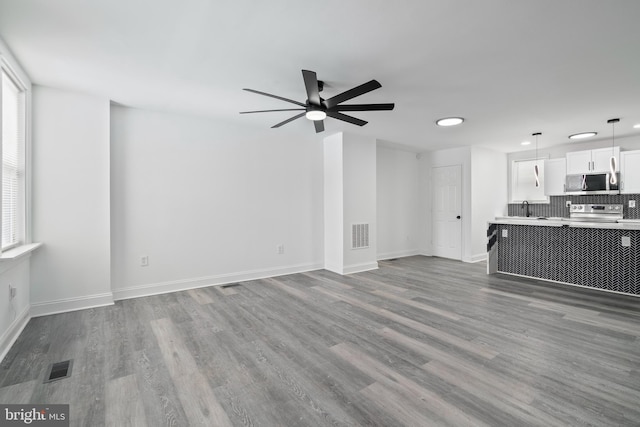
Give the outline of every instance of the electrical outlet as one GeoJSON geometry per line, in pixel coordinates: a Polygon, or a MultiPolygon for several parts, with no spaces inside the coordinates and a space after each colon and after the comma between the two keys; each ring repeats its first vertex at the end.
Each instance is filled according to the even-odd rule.
{"type": "Polygon", "coordinates": [[[10,300],[14,299],[17,293],[17,288],[13,287],[9,284],[9,298],[10,300]]]}
{"type": "Polygon", "coordinates": [[[621,245],[624,247],[630,247],[631,245],[630,236],[622,236],[621,241],[621,245]]]}
{"type": "Polygon", "coordinates": [[[502,236],[503,238],[507,238],[508,236],[508,231],[507,229],[503,229],[502,232],[502,236]]]}
{"type": "Polygon", "coordinates": [[[142,256],[140,259],[140,265],[143,267],[145,267],[149,265],[149,257],[147,256],[142,256]]]}
{"type": "Polygon", "coordinates": [[[628,205],[629,208],[635,208],[636,206],[636,200],[629,200],[628,205]]]}
{"type": "Polygon", "coordinates": [[[277,254],[284,254],[284,246],[283,244],[279,244],[278,246],[277,244],[276,250],[277,254]]]}

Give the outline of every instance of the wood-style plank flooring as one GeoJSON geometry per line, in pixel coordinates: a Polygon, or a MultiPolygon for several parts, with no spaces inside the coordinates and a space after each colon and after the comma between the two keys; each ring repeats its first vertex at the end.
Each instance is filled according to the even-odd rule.
{"type": "Polygon", "coordinates": [[[640,302],[637,298],[501,275],[486,276],[484,263],[470,264],[435,258],[411,257],[380,263],[380,270],[346,276],[320,271],[245,282],[230,288],[213,287],[122,301],[112,306],[31,319],[0,367],[0,403],[70,403],[72,426],[321,426],[325,425],[426,426],[434,425],[471,426],[605,426],[640,425],[640,302]],[[72,377],[43,385],[49,363],[74,358],[72,377]]]}

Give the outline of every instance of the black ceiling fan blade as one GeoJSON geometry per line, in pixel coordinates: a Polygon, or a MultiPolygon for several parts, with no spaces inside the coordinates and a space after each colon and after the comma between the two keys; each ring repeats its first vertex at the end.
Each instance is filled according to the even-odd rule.
{"type": "Polygon", "coordinates": [[[386,111],[393,110],[395,105],[394,103],[382,103],[378,104],[361,104],[341,105],[337,105],[331,108],[330,111],[381,111],[385,110],[386,111]]]}
{"type": "Polygon", "coordinates": [[[326,114],[330,117],[350,123],[355,125],[362,126],[363,126],[369,122],[347,115],[334,111],[327,111],[326,114]]]}
{"type": "Polygon", "coordinates": [[[307,70],[302,70],[302,73],[307,94],[307,98],[310,104],[320,106],[321,104],[319,92],[319,88],[317,79],[317,75],[315,72],[307,70]]]}
{"type": "Polygon", "coordinates": [[[246,111],[240,112],[240,114],[258,113],[269,112],[291,111],[298,111],[307,110],[304,108],[296,108],[292,109],[280,109],[266,110],[246,111]]]}
{"type": "Polygon", "coordinates": [[[307,106],[303,103],[293,100],[282,97],[275,95],[247,88],[243,88],[243,90],[261,95],[270,97],[288,102],[304,107],[306,107],[307,106]]]}
{"type": "Polygon", "coordinates": [[[381,84],[377,80],[372,80],[368,82],[339,94],[324,101],[325,108],[332,108],[341,103],[374,90],[380,88],[381,84]]]}
{"type": "Polygon", "coordinates": [[[306,113],[304,112],[283,121],[271,127],[273,128],[277,128],[292,121],[304,116],[306,113]]]}
{"type": "Polygon", "coordinates": [[[318,121],[314,121],[314,124],[316,132],[317,133],[323,132],[325,129],[323,120],[316,120],[318,121]]]}

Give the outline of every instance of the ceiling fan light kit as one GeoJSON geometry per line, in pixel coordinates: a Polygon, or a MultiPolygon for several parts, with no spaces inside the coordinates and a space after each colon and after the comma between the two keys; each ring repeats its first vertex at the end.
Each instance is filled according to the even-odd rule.
{"type": "Polygon", "coordinates": [[[327,117],[327,113],[321,110],[310,110],[305,113],[306,118],[312,121],[316,121],[323,120],[327,117]]]}
{"type": "Polygon", "coordinates": [[[276,128],[304,116],[313,122],[317,133],[324,131],[324,118],[329,117],[359,126],[363,126],[369,122],[345,114],[341,111],[386,111],[393,110],[395,105],[391,103],[369,104],[353,104],[341,105],[342,103],[381,87],[379,81],[373,80],[327,99],[319,97],[324,85],[322,81],[318,81],[316,73],[308,70],[302,70],[303,78],[307,95],[307,99],[305,103],[300,102],[275,95],[251,89],[244,88],[243,90],[295,104],[301,108],[267,110],[245,111],[239,114],[287,111],[303,111],[298,114],[271,127],[276,128]]]}

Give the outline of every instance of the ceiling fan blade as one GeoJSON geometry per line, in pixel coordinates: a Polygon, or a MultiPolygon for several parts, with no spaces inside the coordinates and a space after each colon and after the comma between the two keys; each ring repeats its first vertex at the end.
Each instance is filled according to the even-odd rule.
{"type": "Polygon", "coordinates": [[[382,103],[380,104],[360,104],[342,105],[338,105],[331,108],[330,111],[374,111],[389,110],[393,110],[395,105],[394,103],[382,103]]]}
{"type": "Polygon", "coordinates": [[[347,115],[334,111],[327,111],[326,114],[330,117],[360,126],[363,126],[369,122],[347,115]]]}
{"type": "Polygon", "coordinates": [[[254,93],[270,97],[288,102],[298,105],[302,107],[306,107],[307,106],[303,103],[293,100],[282,97],[275,95],[247,88],[243,88],[243,90],[254,93]]]}
{"type": "Polygon", "coordinates": [[[339,94],[324,101],[325,107],[329,109],[332,108],[338,104],[346,101],[374,90],[380,88],[381,84],[377,80],[372,80],[368,82],[339,94]]]}
{"type": "Polygon", "coordinates": [[[319,106],[321,102],[320,99],[318,83],[317,79],[317,75],[315,72],[307,70],[302,70],[302,73],[304,81],[307,94],[307,98],[310,104],[319,106]]]}
{"type": "Polygon", "coordinates": [[[292,121],[304,116],[305,114],[305,112],[303,112],[286,120],[279,123],[271,127],[273,128],[277,128],[292,121]]]}
{"type": "Polygon", "coordinates": [[[314,125],[315,127],[316,133],[319,133],[324,131],[324,125],[323,120],[317,120],[319,121],[314,121],[314,125]]]}
{"type": "Polygon", "coordinates": [[[269,112],[289,111],[298,111],[307,110],[304,108],[297,108],[293,109],[282,109],[266,110],[246,111],[240,112],[240,114],[258,113],[269,112]]]}

